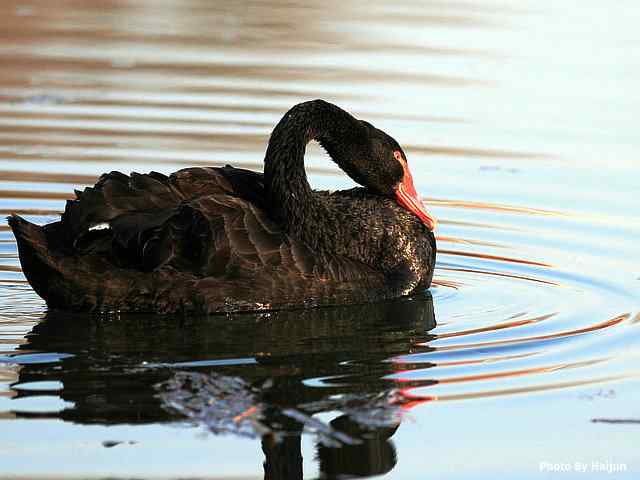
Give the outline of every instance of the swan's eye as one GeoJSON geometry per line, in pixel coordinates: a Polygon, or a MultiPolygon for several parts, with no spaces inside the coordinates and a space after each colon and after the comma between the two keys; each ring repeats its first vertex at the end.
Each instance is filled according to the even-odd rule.
{"type": "Polygon", "coordinates": [[[394,158],[399,162],[404,165],[405,161],[400,151],[394,151],[394,158]]]}

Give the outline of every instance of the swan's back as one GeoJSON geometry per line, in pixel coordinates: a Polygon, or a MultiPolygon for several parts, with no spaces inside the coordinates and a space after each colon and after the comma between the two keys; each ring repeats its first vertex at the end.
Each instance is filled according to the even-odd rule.
{"type": "Polygon", "coordinates": [[[206,261],[215,263],[217,270],[223,269],[222,260],[234,247],[233,242],[246,243],[247,238],[242,238],[241,232],[259,239],[278,229],[266,217],[261,202],[264,190],[261,174],[228,166],[223,168],[187,168],[168,176],[157,173],[124,175],[118,171],[103,175],[95,186],[76,193],[78,199],[68,202],[61,220],[61,226],[67,241],[78,254],[99,253],[109,255],[114,263],[124,267],[150,271],[172,262],[195,273],[206,273],[210,268],[206,261]],[[225,221],[238,223],[238,217],[259,216],[267,228],[255,230],[250,227],[233,232],[223,226],[225,221]],[[201,258],[202,254],[212,258],[201,258]]]}
{"type": "Polygon", "coordinates": [[[312,252],[304,243],[291,238],[270,218],[265,209],[263,175],[247,170],[226,167],[222,168],[188,168],[167,176],[158,173],[125,175],[116,171],[103,175],[95,186],[76,193],[76,200],[69,201],[60,221],[40,228],[14,215],[9,220],[18,241],[19,252],[25,275],[39,295],[45,299],[50,307],[79,310],[116,310],[170,312],[182,311],[206,313],[321,304],[356,303],[380,297],[384,282],[382,275],[362,263],[343,257],[312,252]]]}

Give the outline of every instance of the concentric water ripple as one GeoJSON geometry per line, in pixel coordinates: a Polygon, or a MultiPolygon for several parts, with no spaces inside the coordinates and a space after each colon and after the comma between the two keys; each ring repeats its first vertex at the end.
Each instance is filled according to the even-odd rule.
{"type": "MultiPolygon", "coordinates": [[[[424,332],[428,337],[407,344],[408,351],[377,359],[390,365],[390,371],[376,377],[389,388],[398,388],[413,406],[423,401],[469,399],[499,395],[518,394],[597,383],[637,376],[639,371],[632,367],[616,372],[618,363],[631,362],[628,344],[637,333],[637,313],[634,309],[634,297],[623,288],[581,272],[572,271],[553,258],[518,258],[516,252],[526,250],[528,245],[511,245],[499,242],[501,226],[493,226],[489,229],[457,221],[446,216],[464,208],[464,202],[456,202],[455,207],[447,208],[447,201],[440,201],[443,230],[451,223],[459,236],[440,234],[438,265],[432,293],[436,327],[424,332]],[[484,241],[489,235],[494,242],[484,241]]],[[[41,302],[20,279],[11,279],[21,273],[14,254],[5,256],[12,263],[2,267],[5,298],[2,315],[22,336],[40,318],[41,302]],[[22,321],[11,322],[11,317],[22,317],[22,321]]],[[[305,385],[318,388],[335,386],[337,378],[342,387],[369,381],[371,377],[357,369],[345,374],[335,372],[328,376],[305,378],[305,385]]],[[[255,365],[256,361],[216,355],[209,359],[164,363],[165,367],[178,368],[214,367],[221,365],[255,365]]],[[[273,345],[271,353],[261,352],[258,362],[266,355],[299,355],[297,341],[302,341],[295,336],[276,340],[284,346],[273,345]]],[[[32,363],[31,358],[21,353],[0,358],[6,364],[32,363]]],[[[488,208],[512,211],[501,218],[508,224],[508,215],[531,215],[524,209],[495,205],[488,208]]],[[[340,365],[363,361],[344,352],[340,365]]],[[[335,314],[355,323],[359,320],[337,310],[335,314]]],[[[271,327],[276,332],[280,321],[277,315],[271,327]]],[[[327,343],[327,352],[333,352],[334,345],[327,343]]],[[[251,360],[252,351],[248,350],[245,357],[251,360]]]]}

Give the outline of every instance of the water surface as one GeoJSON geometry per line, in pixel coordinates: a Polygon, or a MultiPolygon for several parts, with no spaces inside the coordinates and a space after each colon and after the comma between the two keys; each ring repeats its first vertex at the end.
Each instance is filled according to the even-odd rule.
{"type": "MultiPolygon", "coordinates": [[[[0,5],[0,215],[16,212],[42,224],[56,219],[76,187],[94,183],[103,170],[170,172],[185,166],[231,164],[260,170],[269,131],[291,105],[315,97],[335,102],[393,135],[406,150],[418,189],[440,221],[437,233],[439,251],[433,289],[413,298],[378,305],[189,319],[118,315],[98,317],[49,312],[22,276],[15,243],[6,225],[0,225],[0,477],[57,478],[303,478],[386,475],[390,478],[634,478],[638,475],[640,294],[637,118],[640,114],[640,44],[636,25],[640,6],[634,1],[605,2],[381,1],[302,2],[104,1],[9,1],[0,5]],[[562,474],[548,471],[548,464],[570,465],[562,474]]],[[[349,188],[352,184],[315,146],[306,155],[311,182],[316,188],[349,188]]]]}

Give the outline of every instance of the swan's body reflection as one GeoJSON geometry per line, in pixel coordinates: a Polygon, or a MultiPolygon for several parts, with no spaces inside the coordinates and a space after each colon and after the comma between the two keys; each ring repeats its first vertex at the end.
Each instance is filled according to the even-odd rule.
{"type": "MultiPolygon", "coordinates": [[[[302,478],[301,432],[306,429],[317,433],[317,454],[320,470],[325,477],[374,475],[390,471],[397,461],[391,438],[398,425],[398,413],[403,403],[393,381],[382,378],[395,370],[392,356],[426,348],[435,320],[431,295],[427,292],[417,297],[369,305],[199,318],[177,318],[135,315],[99,318],[51,312],[32,331],[22,349],[73,354],[60,363],[23,365],[18,382],[60,381],[63,389],[50,393],[74,404],[71,408],[48,414],[16,412],[18,416],[51,416],[72,422],[104,424],[170,422],[187,418],[212,430],[262,437],[265,478],[302,478]],[[343,412],[326,425],[314,419],[314,414],[331,411],[343,412]]],[[[32,392],[16,388],[17,396],[42,395],[44,391],[32,392]]]]}

